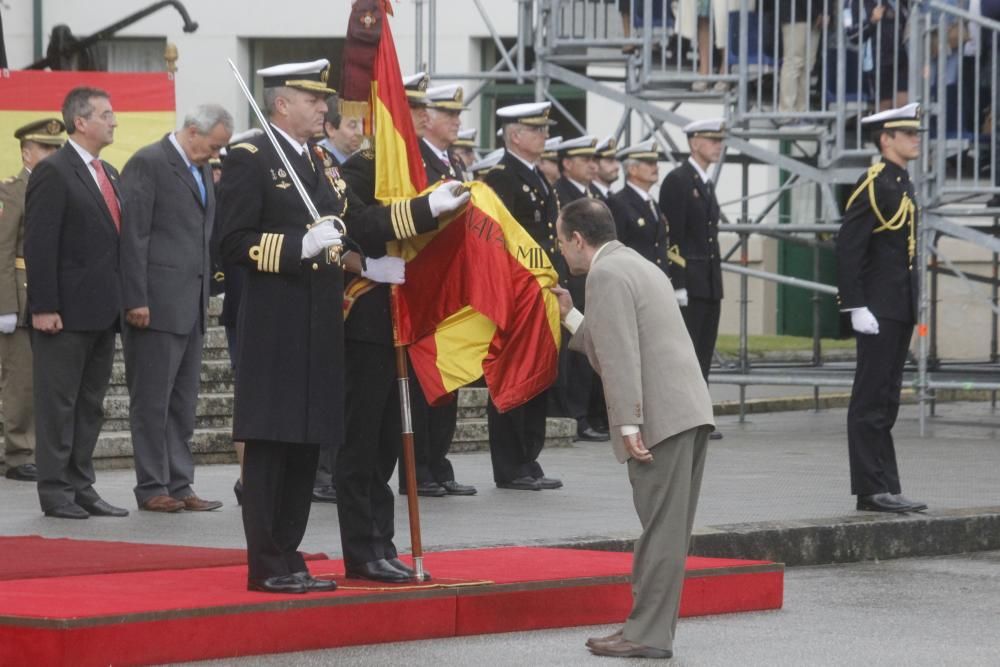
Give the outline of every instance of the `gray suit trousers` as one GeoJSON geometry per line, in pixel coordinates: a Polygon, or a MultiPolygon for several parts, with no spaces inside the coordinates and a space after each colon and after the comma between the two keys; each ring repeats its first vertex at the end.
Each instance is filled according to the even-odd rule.
{"type": "Polygon", "coordinates": [[[42,510],[46,511],[72,502],[92,504],[101,498],[93,487],[95,479],[92,457],[103,421],[103,402],[109,383],[113,364],[115,331],[110,329],[98,332],[63,332],[53,335],[36,332],[32,334],[34,381],[34,409],[36,420],[36,462],[38,469],[38,492],[42,510]]]}
{"type": "Polygon", "coordinates": [[[195,322],[193,331],[186,335],[147,329],[139,329],[126,325],[123,335],[127,382],[130,399],[130,424],[137,482],[134,491],[139,507],[154,496],[167,495],[181,500],[193,494],[194,463],[190,447],[194,431],[199,388],[203,336],[199,323],[195,322]]]}
{"type": "Polygon", "coordinates": [[[702,426],[679,433],[650,448],[654,459],[651,463],[640,463],[632,459],[627,462],[634,502],[643,530],[634,547],[632,582],[633,607],[624,627],[624,638],[643,645],[672,651],[685,572],[685,563],[701,484],[710,427],[702,426]]]}

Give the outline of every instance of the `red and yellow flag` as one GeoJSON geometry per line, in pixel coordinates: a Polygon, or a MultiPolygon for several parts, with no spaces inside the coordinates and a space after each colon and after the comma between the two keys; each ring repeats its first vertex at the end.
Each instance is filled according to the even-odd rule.
{"type": "Polygon", "coordinates": [[[168,73],[120,73],[77,71],[16,71],[0,70],[0,178],[17,173],[21,168],[20,152],[13,132],[28,122],[46,117],[62,118],[61,107],[66,94],[75,87],[84,86],[96,87],[108,91],[118,122],[114,143],[103,150],[101,157],[120,169],[131,155],[141,147],[154,142],[175,129],[175,101],[173,76],[168,73]]]}

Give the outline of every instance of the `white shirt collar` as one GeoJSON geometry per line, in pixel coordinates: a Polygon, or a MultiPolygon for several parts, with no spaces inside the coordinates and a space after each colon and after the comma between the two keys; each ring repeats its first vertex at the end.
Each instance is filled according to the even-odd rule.
{"type": "Polygon", "coordinates": [[[608,197],[610,192],[610,188],[599,181],[595,180],[596,181],[592,181],[592,185],[600,191],[603,196],[608,197]]]}
{"type": "Polygon", "coordinates": [[[176,133],[169,133],[169,140],[180,154],[185,163],[189,170],[192,166],[192,164],[176,137],[176,133]]]}
{"type": "Polygon", "coordinates": [[[711,179],[707,172],[701,168],[701,167],[692,157],[688,157],[688,161],[694,168],[697,173],[704,183],[708,183],[711,179]]]}
{"type": "Polygon", "coordinates": [[[69,138],[68,142],[78,154],[87,166],[93,170],[92,161],[97,158],[90,153],[71,138],[69,138]]]}
{"type": "Polygon", "coordinates": [[[531,170],[534,171],[536,167],[536,164],[529,162],[514,152],[514,151],[509,150],[505,151],[515,158],[520,161],[531,170]]]}
{"type": "Polygon", "coordinates": [[[630,181],[626,181],[627,185],[637,192],[642,198],[646,202],[651,201],[651,197],[649,193],[630,181]]]}
{"type": "Polygon", "coordinates": [[[425,137],[421,139],[444,164],[449,166],[451,165],[450,158],[447,150],[442,150],[438,148],[425,137]]]}
{"type": "Polygon", "coordinates": [[[296,150],[298,155],[301,156],[307,152],[307,146],[304,144],[300,144],[297,140],[293,138],[286,132],[272,123],[271,125],[273,129],[282,135],[296,150]]]}
{"type": "Polygon", "coordinates": [[[582,184],[572,179],[567,176],[566,180],[572,184],[585,195],[588,193],[588,188],[582,184]]]}

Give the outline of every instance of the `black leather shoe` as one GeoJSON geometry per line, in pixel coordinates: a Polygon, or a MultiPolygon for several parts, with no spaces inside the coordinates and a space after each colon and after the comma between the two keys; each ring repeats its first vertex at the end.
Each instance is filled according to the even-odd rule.
{"type": "Polygon", "coordinates": [[[606,424],[599,424],[597,425],[592,425],[591,428],[598,433],[604,435],[609,435],[609,426],[606,424]]]}
{"type": "Polygon", "coordinates": [[[711,432],[710,432],[709,436],[708,436],[710,440],[719,440],[723,439],[723,435],[720,431],[716,430],[711,432]]]}
{"type": "Polygon", "coordinates": [[[542,488],[538,481],[534,478],[525,476],[523,477],[516,478],[508,482],[497,482],[496,486],[501,489],[522,490],[529,490],[538,491],[542,488]]]}
{"type": "Polygon", "coordinates": [[[336,590],[337,586],[336,581],[315,579],[308,571],[300,571],[290,575],[295,578],[304,585],[309,592],[331,592],[336,590]]]}
{"type": "Polygon", "coordinates": [[[262,579],[248,578],[247,589],[250,591],[255,591],[271,593],[296,594],[304,594],[308,590],[306,584],[295,575],[284,575],[262,579]]]}
{"type": "Polygon", "coordinates": [[[472,496],[477,493],[477,489],[473,486],[460,484],[453,480],[448,480],[450,481],[441,482],[439,486],[443,487],[448,495],[472,496]]]}
{"type": "MultiPolygon", "coordinates": [[[[416,571],[408,566],[399,559],[398,558],[386,559],[389,564],[398,570],[406,574],[411,580],[415,580],[417,575],[416,571]]],[[[429,581],[431,577],[430,573],[425,570],[423,581],[429,581]]]]}
{"type": "Polygon", "coordinates": [[[590,442],[599,442],[608,441],[611,437],[606,433],[602,434],[591,427],[587,427],[583,429],[578,428],[577,431],[576,440],[590,442]]]}
{"type": "Polygon", "coordinates": [[[559,479],[543,477],[534,478],[539,485],[541,489],[546,489],[548,490],[561,488],[564,484],[559,479]]]}
{"type": "Polygon", "coordinates": [[[67,519],[88,519],[90,515],[85,509],[74,503],[68,503],[58,507],[43,511],[45,516],[49,517],[67,519]]]}
{"type": "Polygon", "coordinates": [[[894,495],[887,493],[880,493],[869,495],[859,495],[857,501],[857,509],[863,511],[899,513],[910,511],[910,505],[899,502],[894,495]]]}
{"type": "Polygon", "coordinates": [[[901,494],[895,494],[895,500],[900,503],[908,506],[908,511],[912,511],[916,512],[920,511],[924,511],[928,509],[927,504],[919,501],[913,501],[905,497],[901,494]]]}
{"type": "Polygon", "coordinates": [[[129,510],[111,505],[102,499],[99,499],[91,504],[85,504],[81,503],[80,506],[92,516],[119,517],[127,517],[129,514],[129,510]]]}
{"type": "Polygon", "coordinates": [[[242,504],[243,490],[243,486],[241,481],[238,478],[234,485],[233,490],[238,505],[241,506],[242,504]]]}
{"type": "Polygon", "coordinates": [[[345,565],[346,577],[352,579],[364,579],[389,583],[404,583],[410,581],[411,577],[405,572],[396,568],[385,559],[381,559],[357,565],[345,565]]]}
{"type": "MultiPolygon", "coordinates": [[[[432,481],[430,482],[422,482],[418,483],[417,490],[418,496],[429,497],[442,497],[447,495],[447,490],[436,482],[432,481]]],[[[399,486],[399,495],[407,495],[407,489],[403,486],[399,486]]]]}
{"type": "Polygon", "coordinates": [[[28,463],[8,468],[5,472],[5,478],[16,481],[37,481],[38,477],[37,468],[35,464],[31,463],[28,463]]]}
{"type": "Polygon", "coordinates": [[[332,485],[323,485],[321,486],[314,486],[312,496],[312,502],[336,503],[337,499],[336,488],[332,485]]]}

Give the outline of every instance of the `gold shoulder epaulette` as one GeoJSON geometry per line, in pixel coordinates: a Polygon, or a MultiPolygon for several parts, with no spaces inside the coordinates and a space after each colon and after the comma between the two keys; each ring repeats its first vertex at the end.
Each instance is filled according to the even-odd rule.
{"type": "Polygon", "coordinates": [[[244,142],[235,145],[231,147],[233,150],[242,148],[252,153],[256,153],[259,149],[254,145],[248,142],[244,142]]]}
{"type": "Polygon", "coordinates": [[[489,173],[495,171],[504,170],[506,165],[502,164],[498,164],[489,169],[487,173],[489,173]]]}
{"type": "Polygon", "coordinates": [[[367,148],[360,151],[360,154],[362,158],[370,161],[375,159],[374,149],[370,148],[367,148]]]}
{"type": "Polygon", "coordinates": [[[885,166],[885,163],[880,161],[869,168],[865,179],[858,186],[849,198],[844,210],[847,211],[851,206],[856,198],[871,184],[883,170],[885,166]]]}

